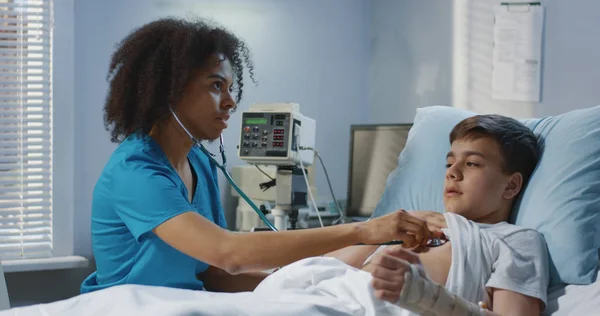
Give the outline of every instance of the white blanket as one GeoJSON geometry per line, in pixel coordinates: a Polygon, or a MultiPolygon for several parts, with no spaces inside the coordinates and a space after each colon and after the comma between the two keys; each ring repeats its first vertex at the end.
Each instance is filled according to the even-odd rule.
{"type": "Polygon", "coordinates": [[[124,285],[82,295],[66,300],[52,303],[11,309],[0,313],[0,316],[11,315],[45,316],[62,315],[107,315],[147,315],[151,316],[188,315],[204,315],[209,316],[234,315],[399,315],[393,311],[400,308],[378,300],[373,295],[369,285],[370,277],[368,273],[352,268],[333,258],[309,258],[285,267],[262,282],[254,292],[228,294],[136,285],[124,285]]]}
{"type": "MultiPolygon", "coordinates": [[[[16,308],[8,311],[0,312],[0,316],[11,315],[51,316],[56,315],[149,315],[280,315],[411,315],[411,313],[389,303],[376,299],[369,283],[371,279],[370,274],[351,267],[333,258],[318,257],[305,259],[285,267],[267,278],[252,292],[227,294],[135,285],[124,285],[82,295],[66,300],[47,304],[16,308]]],[[[479,250],[478,226],[456,217],[448,217],[448,235],[452,242],[452,265],[446,286],[453,292],[475,302],[483,297],[483,288],[484,280],[471,278],[481,274],[481,264],[473,264],[483,255],[479,250]]]]}

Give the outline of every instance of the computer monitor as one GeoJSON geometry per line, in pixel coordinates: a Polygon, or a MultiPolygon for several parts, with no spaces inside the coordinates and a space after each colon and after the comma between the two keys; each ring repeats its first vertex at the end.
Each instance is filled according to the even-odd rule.
{"type": "Polygon", "coordinates": [[[350,145],[346,217],[364,219],[371,216],[384,191],[388,176],[397,166],[399,154],[404,149],[412,124],[381,124],[377,125],[351,125],[350,145]]]}

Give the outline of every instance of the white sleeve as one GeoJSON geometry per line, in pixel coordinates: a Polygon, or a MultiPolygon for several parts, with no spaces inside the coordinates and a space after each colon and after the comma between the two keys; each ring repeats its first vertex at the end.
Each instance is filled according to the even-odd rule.
{"type": "Polygon", "coordinates": [[[546,306],[547,302],[547,290],[549,279],[549,269],[548,256],[546,244],[541,234],[533,230],[522,230],[497,239],[493,243],[494,253],[498,255],[493,265],[492,274],[486,285],[487,288],[503,289],[540,299],[546,306]]]}

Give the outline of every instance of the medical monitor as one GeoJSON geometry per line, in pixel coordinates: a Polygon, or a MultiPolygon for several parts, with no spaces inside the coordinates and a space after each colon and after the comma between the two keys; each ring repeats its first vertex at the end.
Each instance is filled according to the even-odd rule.
{"type": "Polygon", "coordinates": [[[353,218],[366,218],[370,217],[383,194],[388,176],[397,166],[399,154],[404,149],[412,124],[381,124],[377,125],[351,125],[348,182],[346,212],[346,216],[353,218]]]}

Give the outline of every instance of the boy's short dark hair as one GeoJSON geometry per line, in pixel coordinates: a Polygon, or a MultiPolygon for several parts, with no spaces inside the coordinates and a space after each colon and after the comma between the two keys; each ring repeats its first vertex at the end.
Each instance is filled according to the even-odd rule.
{"type": "Polygon", "coordinates": [[[476,139],[482,137],[488,137],[496,141],[499,146],[503,160],[503,168],[505,172],[510,173],[519,172],[523,177],[523,187],[524,189],[539,160],[541,148],[541,144],[539,138],[527,127],[515,119],[495,114],[479,115],[467,118],[458,123],[453,129],[450,134],[450,144],[457,140],[464,139],[476,139]]]}

